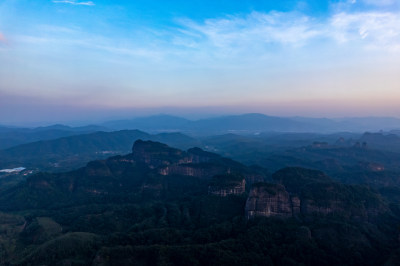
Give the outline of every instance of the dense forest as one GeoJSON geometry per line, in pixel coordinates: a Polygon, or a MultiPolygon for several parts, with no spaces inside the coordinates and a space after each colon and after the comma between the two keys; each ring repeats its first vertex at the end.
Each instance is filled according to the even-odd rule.
{"type": "Polygon", "coordinates": [[[238,162],[198,148],[183,151],[158,142],[137,140],[131,153],[90,162],[84,167],[69,172],[53,173],[40,172],[29,176],[24,180],[1,191],[0,198],[0,264],[5,265],[299,265],[394,265],[399,261],[400,212],[396,182],[383,186],[358,182],[344,182],[321,171],[298,167],[285,167],[272,173],[268,169],[258,166],[247,166],[238,162]]]}

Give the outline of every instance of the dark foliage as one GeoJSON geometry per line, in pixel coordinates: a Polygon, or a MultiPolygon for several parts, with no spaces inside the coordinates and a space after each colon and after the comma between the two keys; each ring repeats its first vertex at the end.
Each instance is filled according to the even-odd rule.
{"type": "Polygon", "coordinates": [[[53,174],[41,173],[29,177],[25,182],[6,190],[0,194],[0,210],[9,214],[0,213],[0,265],[381,265],[395,262],[399,256],[400,208],[395,202],[397,190],[383,189],[379,192],[365,185],[347,185],[339,183],[321,172],[302,168],[285,168],[272,175],[274,183],[259,182],[252,184],[251,177],[265,171],[259,167],[248,167],[234,161],[196,149],[185,152],[167,147],[158,143],[146,142],[142,155],[148,159],[140,161],[134,154],[112,157],[106,160],[89,162],[86,167],[70,172],[53,174]],[[244,178],[250,186],[261,186],[274,195],[284,191],[298,196],[317,207],[341,209],[337,212],[298,215],[288,218],[268,217],[256,217],[249,220],[245,218],[245,209],[248,191],[238,195],[232,194],[222,197],[208,194],[208,186],[228,187],[240,183],[244,178]],[[164,174],[163,169],[181,163],[194,169],[209,169],[210,165],[222,171],[212,177],[185,173],[164,174]],[[188,160],[196,157],[197,163],[188,160]]]}

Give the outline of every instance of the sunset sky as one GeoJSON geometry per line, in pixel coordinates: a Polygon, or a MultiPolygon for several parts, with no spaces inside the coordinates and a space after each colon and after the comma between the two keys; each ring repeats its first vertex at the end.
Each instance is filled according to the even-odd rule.
{"type": "Polygon", "coordinates": [[[20,124],[24,122],[86,120],[97,121],[120,117],[131,117],[148,114],[167,113],[184,116],[255,112],[284,116],[340,117],[345,116],[400,116],[400,0],[298,1],[181,0],[171,1],[132,0],[128,1],[80,0],[0,0],[0,124],[20,124]]]}

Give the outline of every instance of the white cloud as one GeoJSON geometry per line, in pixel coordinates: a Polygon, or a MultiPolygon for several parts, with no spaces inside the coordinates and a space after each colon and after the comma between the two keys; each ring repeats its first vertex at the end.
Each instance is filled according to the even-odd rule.
{"type": "MultiPolygon", "coordinates": [[[[112,54],[112,60],[118,60],[130,62],[138,62],[143,59],[152,62],[160,62],[193,65],[211,65],[216,67],[221,66],[230,68],[239,67],[247,63],[284,61],[284,58],[291,59],[299,56],[311,58],[316,54],[316,48],[323,55],[336,57],[339,52],[347,56],[348,51],[364,51],[370,49],[379,50],[383,53],[400,52],[400,18],[395,12],[381,11],[352,13],[346,9],[346,11],[333,11],[325,17],[313,17],[300,12],[255,12],[245,15],[233,15],[199,21],[188,19],[181,19],[177,20],[178,27],[171,27],[156,31],[139,29],[134,35],[124,36],[116,36],[112,33],[102,36],[88,32],[83,29],[75,27],[70,28],[56,25],[37,25],[37,35],[28,34],[12,36],[14,41],[37,46],[38,51],[51,51],[58,53],[75,49],[81,49],[90,56],[95,53],[101,54],[106,51],[108,57],[112,54]]],[[[3,38],[0,34],[0,45],[3,38]]]]}
{"type": "Polygon", "coordinates": [[[210,46],[216,49],[234,51],[248,50],[257,48],[267,52],[269,46],[286,47],[303,47],[307,45],[315,45],[317,40],[324,40],[326,44],[343,45],[353,45],[359,48],[373,49],[398,50],[400,42],[400,16],[394,12],[381,11],[352,13],[339,11],[332,14],[326,18],[311,17],[297,12],[272,12],[266,13],[254,12],[246,16],[230,16],[218,19],[209,19],[199,22],[187,19],[177,21],[183,27],[175,37],[174,43],[196,49],[203,49],[210,46]]]}
{"type": "MultiPolygon", "coordinates": [[[[210,19],[206,20],[202,23],[197,23],[191,20],[180,20],[179,22],[186,29],[181,32],[192,38],[202,39],[209,42],[216,47],[220,47],[262,44],[271,44],[278,43],[288,45],[300,46],[306,43],[310,39],[314,38],[320,34],[318,27],[311,18],[302,14],[294,13],[288,13],[276,12],[264,13],[254,12],[245,17],[237,17],[233,16],[221,19],[210,19]]],[[[189,42],[193,46],[192,42],[189,42]]]]}
{"type": "Polygon", "coordinates": [[[332,37],[341,43],[345,43],[349,42],[362,40],[366,48],[383,49],[389,49],[396,50],[399,48],[400,40],[400,16],[394,13],[388,12],[364,12],[362,13],[355,13],[351,14],[347,13],[341,13],[334,15],[331,19],[330,24],[332,27],[332,37]]]}
{"type": "MultiPolygon", "coordinates": [[[[46,53],[54,47],[57,51],[61,47],[64,49],[68,47],[73,47],[77,49],[83,49],[100,50],[114,55],[123,56],[127,59],[138,58],[146,59],[156,61],[161,59],[163,54],[161,51],[147,47],[133,46],[126,46],[122,47],[115,44],[115,40],[99,36],[81,37],[86,34],[77,32],[79,34],[72,36],[67,36],[60,38],[52,36],[42,36],[20,35],[15,36],[16,41],[33,46],[33,45],[44,48],[38,50],[46,53]]],[[[54,29],[58,31],[58,28],[54,29]]]]}
{"type": "Polygon", "coordinates": [[[54,0],[51,2],[56,3],[62,3],[76,5],[95,6],[94,2],[90,1],[82,2],[78,2],[75,0],[54,0]]]}

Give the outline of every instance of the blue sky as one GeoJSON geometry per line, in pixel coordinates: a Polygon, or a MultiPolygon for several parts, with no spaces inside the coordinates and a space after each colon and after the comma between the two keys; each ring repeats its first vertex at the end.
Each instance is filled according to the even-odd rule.
{"type": "Polygon", "coordinates": [[[400,116],[400,0],[292,1],[104,1],[66,0],[50,1],[2,0],[0,4],[0,124],[21,122],[106,119],[164,112],[181,115],[199,115],[252,112],[286,116],[302,115],[307,116],[400,116]]]}

